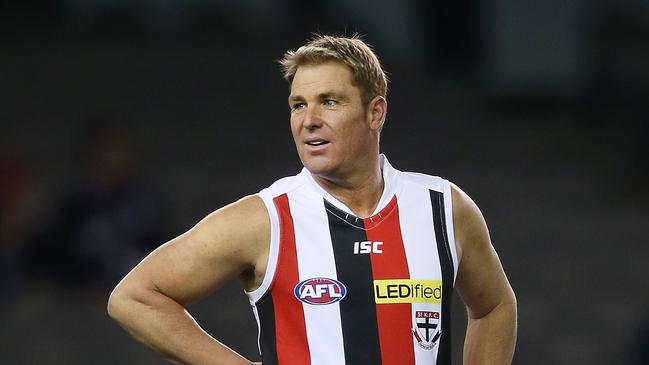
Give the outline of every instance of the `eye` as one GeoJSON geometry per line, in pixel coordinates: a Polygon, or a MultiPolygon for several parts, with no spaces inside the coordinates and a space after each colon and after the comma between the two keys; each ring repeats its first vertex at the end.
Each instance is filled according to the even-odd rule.
{"type": "Polygon", "coordinates": [[[297,103],[293,103],[290,107],[292,111],[298,110],[304,107],[306,105],[302,102],[295,102],[297,103]]]}
{"type": "Polygon", "coordinates": [[[323,101],[326,106],[334,106],[338,104],[338,102],[336,100],[332,99],[327,99],[323,101]]]}

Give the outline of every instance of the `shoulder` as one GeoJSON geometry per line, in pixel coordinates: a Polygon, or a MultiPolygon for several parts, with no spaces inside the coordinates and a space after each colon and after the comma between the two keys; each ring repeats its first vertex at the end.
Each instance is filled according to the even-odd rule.
{"type": "Polygon", "coordinates": [[[452,222],[453,234],[458,260],[462,259],[464,250],[472,250],[468,245],[480,244],[488,240],[488,234],[483,216],[477,206],[471,198],[455,184],[441,177],[422,173],[410,172],[402,172],[402,181],[406,184],[412,184],[423,187],[431,191],[439,192],[443,198],[447,207],[452,213],[448,218],[452,218],[452,222]]]}
{"type": "Polygon", "coordinates": [[[188,242],[193,242],[196,247],[208,257],[223,258],[244,265],[252,265],[257,261],[257,257],[263,253],[263,249],[269,238],[270,225],[267,210],[261,198],[255,195],[250,195],[214,211],[199,222],[185,234],[188,242]]]}
{"type": "Polygon", "coordinates": [[[472,199],[454,183],[441,177],[415,172],[401,172],[402,180],[405,184],[413,184],[447,195],[451,202],[454,220],[458,224],[455,229],[471,227],[482,219],[482,214],[472,199]]]}
{"type": "Polygon", "coordinates": [[[268,227],[268,218],[267,209],[264,204],[262,199],[257,195],[249,195],[235,202],[225,206],[215,211],[200,221],[194,229],[199,228],[209,231],[213,231],[214,234],[238,231],[237,235],[245,236],[255,232],[254,228],[259,227],[261,228],[268,227]]]}
{"type": "Polygon", "coordinates": [[[463,229],[474,229],[481,225],[485,225],[484,219],[480,210],[474,201],[461,189],[456,185],[450,182],[450,187],[452,196],[454,219],[461,223],[458,228],[463,229]]]}
{"type": "Polygon", "coordinates": [[[262,189],[257,195],[265,202],[270,201],[276,197],[281,195],[292,191],[304,185],[307,181],[305,174],[307,172],[303,171],[296,175],[282,178],[276,181],[272,184],[266,188],[262,189]]]}
{"type": "Polygon", "coordinates": [[[460,257],[465,257],[468,252],[473,251],[482,247],[491,247],[488,229],[483,215],[477,205],[472,198],[456,185],[450,182],[451,189],[454,229],[457,248],[460,257]]]}
{"type": "Polygon", "coordinates": [[[401,172],[402,181],[407,184],[413,184],[424,187],[427,189],[442,192],[449,192],[451,183],[447,180],[441,177],[415,172],[401,172]]]}
{"type": "Polygon", "coordinates": [[[266,209],[261,198],[257,195],[250,195],[244,197],[237,201],[223,207],[217,210],[207,217],[212,219],[213,222],[226,219],[231,220],[243,220],[254,224],[259,218],[267,216],[266,209]]]}

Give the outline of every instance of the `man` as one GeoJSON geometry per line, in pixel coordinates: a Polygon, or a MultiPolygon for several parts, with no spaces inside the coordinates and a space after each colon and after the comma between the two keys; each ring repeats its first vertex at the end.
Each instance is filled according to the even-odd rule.
{"type": "Polygon", "coordinates": [[[379,152],[379,136],[387,113],[387,79],[374,53],[361,39],[318,36],[302,48],[287,53],[281,63],[290,86],[291,131],[304,169],[300,174],[280,180],[258,194],[244,198],[209,215],[189,231],[158,248],[140,263],[114,290],[108,305],[109,314],[137,339],[175,362],[193,364],[247,364],[251,363],[203,331],[183,308],[236,276],[249,297],[260,328],[259,346],[264,364],[450,364],[450,300],[454,285],[467,307],[469,319],[463,359],[466,364],[510,364],[516,339],[516,300],[491,243],[483,217],[474,203],[459,188],[440,178],[395,170],[379,152]]]}

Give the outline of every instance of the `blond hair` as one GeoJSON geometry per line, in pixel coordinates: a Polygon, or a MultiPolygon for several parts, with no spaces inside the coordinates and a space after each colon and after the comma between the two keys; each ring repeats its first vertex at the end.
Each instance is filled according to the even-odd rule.
{"type": "Polygon", "coordinates": [[[291,84],[298,68],[304,65],[315,65],[330,61],[336,61],[348,66],[351,71],[353,85],[360,89],[362,101],[366,104],[378,95],[386,98],[388,78],[383,70],[377,57],[369,45],[362,40],[358,34],[350,37],[341,37],[317,34],[305,45],[295,50],[290,50],[285,53],[283,58],[279,61],[284,78],[291,84]]]}

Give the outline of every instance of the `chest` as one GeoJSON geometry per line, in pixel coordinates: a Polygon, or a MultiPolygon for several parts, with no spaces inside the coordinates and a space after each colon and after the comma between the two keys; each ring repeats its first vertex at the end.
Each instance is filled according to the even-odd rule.
{"type": "Polygon", "coordinates": [[[439,304],[442,278],[435,225],[430,209],[426,204],[401,204],[396,196],[382,210],[373,216],[362,219],[347,213],[325,200],[308,204],[297,199],[279,211],[280,223],[280,251],[278,264],[279,274],[289,274],[294,277],[290,285],[284,288],[287,295],[295,295],[299,300],[315,303],[340,300],[345,296],[362,291],[373,298],[366,298],[376,303],[426,302],[439,304]],[[292,273],[287,272],[287,266],[293,267],[292,273]]]}

